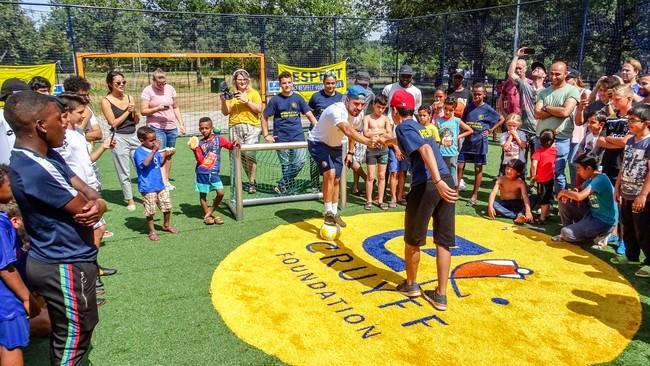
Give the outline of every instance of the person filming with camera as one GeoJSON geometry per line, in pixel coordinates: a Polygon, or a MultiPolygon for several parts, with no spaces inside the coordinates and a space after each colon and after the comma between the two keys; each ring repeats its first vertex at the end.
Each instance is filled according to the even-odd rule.
{"type": "MultiPolygon", "coordinates": [[[[259,142],[259,137],[261,130],[260,114],[262,110],[262,102],[259,92],[254,89],[250,86],[250,77],[248,72],[243,69],[237,69],[233,74],[234,92],[231,92],[226,82],[222,83],[220,96],[221,102],[221,110],[224,115],[229,117],[229,128],[231,141],[239,140],[242,144],[255,144],[259,142]]],[[[242,152],[242,161],[244,170],[249,180],[248,187],[244,189],[251,194],[256,193],[256,158],[254,150],[249,152],[242,152]]]]}

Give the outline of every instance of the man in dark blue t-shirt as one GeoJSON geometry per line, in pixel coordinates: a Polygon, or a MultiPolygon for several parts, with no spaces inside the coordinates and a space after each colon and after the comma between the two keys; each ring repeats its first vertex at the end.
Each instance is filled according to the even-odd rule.
{"type": "Polygon", "coordinates": [[[406,280],[396,287],[397,291],[409,297],[416,297],[421,295],[438,310],[446,310],[447,303],[446,294],[451,257],[449,248],[455,245],[455,202],[458,196],[454,188],[454,182],[434,140],[421,125],[412,118],[415,111],[415,97],[405,90],[398,90],[391,99],[392,118],[396,126],[396,137],[391,139],[383,138],[379,140],[383,143],[397,143],[409,160],[412,177],[412,185],[409,193],[406,207],[404,236],[405,248],[406,280]],[[417,272],[420,255],[420,247],[425,245],[428,223],[433,217],[433,239],[436,246],[436,257],[438,272],[437,289],[422,291],[417,282],[417,272]]]}
{"type": "Polygon", "coordinates": [[[62,107],[57,99],[31,91],[24,91],[10,96],[5,105],[4,116],[16,134],[16,141],[10,162],[10,180],[13,194],[22,212],[25,228],[31,239],[31,245],[27,262],[27,277],[32,288],[46,299],[52,328],[50,355],[50,364],[81,364],[89,348],[93,330],[98,321],[95,284],[97,275],[96,259],[97,250],[93,242],[93,226],[106,211],[106,204],[100,195],[74,174],[60,155],[52,149],[63,145],[65,132],[62,122],[62,107]]]}
{"type": "Polygon", "coordinates": [[[487,164],[488,142],[488,136],[498,129],[503,122],[504,118],[489,105],[484,100],[486,93],[483,83],[476,83],[472,88],[472,100],[465,109],[463,115],[462,120],[473,129],[473,134],[465,138],[458,157],[458,181],[462,181],[464,169],[466,163],[474,163],[475,169],[475,177],[473,191],[470,199],[467,205],[472,206],[476,203],[478,191],[483,178],[483,166],[487,164]]]}
{"type": "Polygon", "coordinates": [[[313,94],[310,99],[308,105],[313,112],[315,118],[318,120],[325,109],[334,103],[342,101],[344,95],[335,90],[338,86],[337,76],[334,71],[328,71],[323,74],[323,89],[313,94]]]}
{"type": "MultiPolygon", "coordinates": [[[[293,92],[293,83],[291,74],[285,71],[278,76],[281,88],[281,93],[275,96],[270,100],[262,114],[261,124],[263,137],[268,143],[305,141],[301,120],[301,114],[306,116],[310,122],[311,126],[315,125],[317,121],[304,99],[299,95],[293,92]],[[273,135],[269,134],[269,117],[273,117],[273,135]]],[[[282,169],[282,177],[275,188],[276,193],[282,194],[291,189],[295,178],[301,170],[304,164],[306,156],[306,148],[299,149],[288,149],[276,150],[282,169]]]]}

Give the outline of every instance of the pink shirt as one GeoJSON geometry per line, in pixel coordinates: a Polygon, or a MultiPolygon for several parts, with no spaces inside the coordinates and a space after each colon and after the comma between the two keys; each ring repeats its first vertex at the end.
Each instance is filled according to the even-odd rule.
{"type": "Polygon", "coordinates": [[[509,79],[504,82],[502,89],[503,107],[506,114],[514,113],[519,114],[521,113],[520,104],[520,98],[516,83],[509,79]]]}
{"type": "Polygon", "coordinates": [[[149,85],[143,89],[141,96],[141,100],[145,100],[149,102],[149,107],[154,108],[160,105],[169,106],[169,108],[165,110],[159,111],[147,117],[146,121],[148,125],[159,129],[170,130],[176,128],[177,121],[174,113],[173,106],[174,98],[176,98],[176,91],[171,85],[166,84],[162,90],[149,85]]]}

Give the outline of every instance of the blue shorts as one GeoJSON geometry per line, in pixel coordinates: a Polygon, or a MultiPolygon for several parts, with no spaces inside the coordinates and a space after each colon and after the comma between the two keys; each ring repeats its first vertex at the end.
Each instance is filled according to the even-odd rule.
{"type": "Polygon", "coordinates": [[[393,148],[389,148],[388,157],[388,173],[399,172],[404,172],[408,171],[409,167],[408,159],[406,158],[401,161],[397,159],[393,148]]]}
{"type": "Polygon", "coordinates": [[[486,165],[487,163],[487,155],[483,154],[465,153],[461,151],[458,156],[458,163],[473,163],[476,165],[486,165]]]}
{"type": "Polygon", "coordinates": [[[195,190],[200,193],[208,193],[212,191],[218,190],[222,190],[224,187],[219,175],[217,174],[203,174],[197,173],[195,186],[195,190]]]}
{"type": "Polygon", "coordinates": [[[29,342],[29,320],[25,312],[24,316],[19,315],[9,320],[0,320],[0,346],[10,350],[20,347],[26,347],[29,342]]]}
{"type": "Polygon", "coordinates": [[[178,134],[178,129],[176,128],[167,130],[161,129],[156,128],[152,126],[148,126],[155,131],[157,139],[161,141],[161,149],[171,147],[175,147],[178,134]]]}
{"type": "Polygon", "coordinates": [[[342,150],[342,146],[332,147],[324,143],[308,140],[308,150],[311,156],[314,160],[319,168],[321,174],[333,169],[335,170],[335,176],[340,177],[343,166],[342,150]]]}

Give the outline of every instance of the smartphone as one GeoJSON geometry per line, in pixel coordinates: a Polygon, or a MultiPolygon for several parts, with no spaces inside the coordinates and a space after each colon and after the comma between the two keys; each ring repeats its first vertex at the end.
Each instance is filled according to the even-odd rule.
{"type": "Polygon", "coordinates": [[[528,48],[524,49],[524,54],[528,55],[532,55],[535,54],[535,49],[531,48],[528,48]]]}
{"type": "Polygon", "coordinates": [[[110,143],[111,145],[114,141],[115,137],[115,133],[116,133],[114,128],[111,128],[111,132],[110,143]]]}
{"type": "Polygon", "coordinates": [[[167,110],[171,107],[167,105],[166,105],[162,107],[165,109],[163,110],[167,110]]]}

